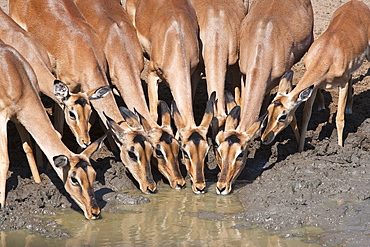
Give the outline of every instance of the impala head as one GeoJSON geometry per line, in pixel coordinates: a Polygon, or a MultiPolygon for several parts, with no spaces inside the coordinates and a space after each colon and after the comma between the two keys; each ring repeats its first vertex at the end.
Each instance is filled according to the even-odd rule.
{"type": "Polygon", "coordinates": [[[206,185],[205,181],[204,168],[204,164],[205,158],[209,150],[209,146],[207,140],[207,136],[208,128],[212,120],[213,116],[213,112],[214,96],[210,96],[212,97],[208,100],[204,116],[200,125],[195,127],[193,126],[186,126],[186,125],[180,113],[177,108],[176,104],[173,100],[172,107],[172,114],[179,133],[181,144],[180,148],[182,152],[183,156],[183,160],[187,169],[189,175],[192,181],[192,189],[194,193],[205,193],[206,185]]]}
{"type": "Polygon", "coordinates": [[[54,80],[54,93],[59,101],[58,103],[64,112],[66,122],[70,128],[72,132],[76,138],[77,142],[82,148],[86,148],[90,144],[90,140],[89,131],[90,127],[89,120],[92,110],[90,102],[92,100],[100,99],[107,95],[111,90],[109,86],[100,87],[96,89],[91,90],[85,93],[80,92],[76,93],[70,93],[69,89],[66,84],[58,80],[54,80]]]}
{"type": "Polygon", "coordinates": [[[120,110],[126,122],[121,123],[117,123],[112,119],[106,116],[107,120],[107,124],[120,149],[120,158],[129,171],[138,183],[142,192],[147,194],[156,192],[156,184],[152,176],[150,160],[152,155],[152,148],[141,125],[137,116],[129,110],[125,111],[120,110]]]}
{"type": "Polygon", "coordinates": [[[62,155],[57,156],[53,157],[54,163],[55,166],[63,170],[63,179],[64,185],[66,190],[72,198],[78,205],[83,211],[86,218],[89,219],[97,219],[100,215],[100,209],[97,204],[95,198],[94,190],[93,186],[95,181],[96,173],[90,163],[89,158],[96,150],[98,150],[105,137],[105,136],[99,139],[86,148],[81,154],[73,154],[69,157],[62,155]]]}
{"type": "Polygon", "coordinates": [[[311,95],[313,90],[313,85],[299,92],[295,93],[292,89],[292,82],[293,72],[289,70],[282,78],[279,85],[279,89],[277,94],[268,108],[268,121],[265,129],[261,137],[263,144],[269,144],[275,139],[276,135],[288,126],[292,121],[296,110],[301,103],[308,100],[311,95]]]}
{"type": "Polygon", "coordinates": [[[225,130],[218,133],[215,140],[217,145],[216,154],[217,160],[220,170],[217,186],[216,190],[217,194],[228,195],[231,191],[233,182],[234,182],[244,168],[245,164],[247,149],[248,145],[254,138],[258,136],[261,130],[264,126],[264,122],[266,118],[266,114],[256,121],[247,131],[243,132],[236,130],[239,123],[240,113],[240,106],[235,106],[230,112],[225,123],[225,130]]]}
{"type": "Polygon", "coordinates": [[[158,169],[165,177],[169,182],[171,187],[175,189],[181,189],[185,187],[185,180],[182,175],[180,169],[178,157],[179,151],[179,145],[178,141],[174,138],[171,126],[171,120],[170,111],[168,105],[164,101],[160,101],[161,111],[161,125],[151,126],[146,122],[148,121],[138,113],[140,117],[141,123],[143,127],[147,134],[147,137],[152,146],[154,151],[153,155],[157,160],[157,165],[158,169]]]}

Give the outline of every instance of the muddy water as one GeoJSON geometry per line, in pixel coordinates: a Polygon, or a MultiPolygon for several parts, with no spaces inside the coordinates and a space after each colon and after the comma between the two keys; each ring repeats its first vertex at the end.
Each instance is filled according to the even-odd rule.
{"type": "MultiPolygon", "coordinates": [[[[299,231],[279,233],[269,233],[252,227],[234,228],[239,222],[234,216],[243,209],[236,195],[224,196],[217,196],[214,192],[216,184],[211,184],[209,193],[202,195],[194,195],[190,188],[178,191],[163,186],[157,194],[148,196],[151,202],[139,205],[120,205],[113,209],[113,213],[103,212],[101,219],[94,221],[88,221],[78,212],[68,209],[52,218],[71,234],[72,238],[52,239],[45,238],[38,235],[31,235],[25,231],[12,231],[0,232],[0,246],[114,246],[226,246],[321,246],[318,241],[319,229],[303,229],[299,231]]],[[[137,192],[129,191],[130,195],[137,192]]]]}

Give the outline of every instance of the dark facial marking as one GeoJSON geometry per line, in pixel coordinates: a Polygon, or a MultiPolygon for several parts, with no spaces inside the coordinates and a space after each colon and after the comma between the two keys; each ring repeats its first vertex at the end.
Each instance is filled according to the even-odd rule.
{"type": "Polygon", "coordinates": [[[193,142],[197,147],[202,139],[203,141],[204,139],[198,132],[193,132],[188,139],[189,141],[193,141],[193,142]]]}
{"type": "Polygon", "coordinates": [[[240,140],[236,135],[232,135],[228,137],[224,140],[227,141],[228,141],[228,143],[230,146],[235,143],[239,143],[240,141],[240,140]]]}
{"type": "Polygon", "coordinates": [[[81,168],[86,172],[87,172],[87,168],[90,164],[85,161],[81,161],[76,164],[76,168],[81,168]]]}
{"type": "Polygon", "coordinates": [[[171,144],[172,142],[172,138],[173,138],[170,134],[165,131],[164,130],[160,139],[161,143],[163,141],[168,144],[171,144]]]}
{"type": "Polygon", "coordinates": [[[145,149],[145,143],[143,143],[147,140],[146,139],[143,135],[139,134],[137,134],[134,138],[134,143],[138,143],[143,147],[141,148],[145,149]]]}
{"type": "Polygon", "coordinates": [[[273,103],[275,107],[280,106],[282,106],[282,102],[281,104],[280,100],[276,100],[274,101],[273,102],[273,103]]]}
{"type": "Polygon", "coordinates": [[[83,108],[87,103],[87,100],[81,97],[79,98],[75,101],[76,104],[80,104],[83,108]]]}

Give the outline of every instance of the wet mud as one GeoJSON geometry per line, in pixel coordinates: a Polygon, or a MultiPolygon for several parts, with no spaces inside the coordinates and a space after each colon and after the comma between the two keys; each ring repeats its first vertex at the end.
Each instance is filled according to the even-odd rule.
{"type": "MultiPolygon", "coordinates": [[[[369,62],[365,62],[360,70],[354,74],[354,93],[353,114],[345,116],[344,147],[338,147],[335,120],[338,93],[336,89],[324,92],[326,110],[317,111],[315,104],[307,133],[305,151],[298,153],[293,133],[289,127],[281,133],[271,145],[265,147],[258,138],[250,147],[246,166],[239,178],[238,185],[234,191],[244,206],[244,211],[234,216],[243,222],[233,226],[238,228],[255,226],[272,231],[279,231],[317,225],[325,231],[319,237],[323,243],[329,246],[367,246],[370,242],[370,153],[370,76],[369,62]]],[[[33,180],[14,125],[9,123],[8,132],[9,137],[10,169],[7,181],[7,206],[0,210],[0,230],[25,229],[50,237],[68,237],[69,233],[61,228],[55,221],[43,219],[39,216],[57,214],[61,209],[71,207],[79,210],[64,190],[62,184],[50,166],[40,167],[42,182],[37,185],[33,180]]],[[[114,205],[121,204],[151,203],[145,195],[130,195],[129,191],[138,188],[122,163],[104,144],[103,148],[92,157],[92,164],[97,172],[95,187],[97,201],[103,212],[114,212],[114,205]]],[[[326,28],[335,9],[347,1],[326,1],[312,0],[315,14],[315,37],[319,36],[326,28]]],[[[209,183],[217,181],[218,168],[211,148],[207,163],[206,178],[209,183]]],[[[201,81],[197,93],[199,99],[195,108],[198,120],[202,117],[206,99],[205,81],[201,81]]],[[[294,81],[296,84],[305,71],[302,62],[294,66],[294,81]]],[[[67,128],[64,139],[71,149],[77,149],[67,128]]],[[[211,220],[219,221],[219,214],[205,213],[198,216],[211,220]]],[[[103,134],[98,125],[92,129],[92,139],[96,139],[103,134]]],[[[161,184],[166,183],[154,169],[156,180],[161,184]]],[[[297,112],[298,124],[300,124],[302,105],[297,112]]],[[[171,101],[168,91],[162,98],[171,101]]],[[[5,0],[0,7],[6,7],[5,0]]],[[[370,0],[364,1],[370,6],[370,0]]],[[[206,193],[216,193],[214,190],[206,193]]]]}

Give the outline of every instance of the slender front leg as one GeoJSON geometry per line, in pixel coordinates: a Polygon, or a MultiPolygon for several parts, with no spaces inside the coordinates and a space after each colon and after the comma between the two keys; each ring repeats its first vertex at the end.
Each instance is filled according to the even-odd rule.
{"type": "Polygon", "coordinates": [[[306,134],[308,125],[312,112],[312,107],[317,93],[317,89],[314,89],[310,97],[306,102],[304,107],[302,121],[302,126],[300,139],[299,143],[299,147],[298,151],[301,152],[303,151],[304,147],[306,134]]]}
{"type": "Polygon", "coordinates": [[[33,150],[31,147],[31,139],[29,134],[25,128],[19,123],[16,123],[16,127],[21,138],[22,144],[23,149],[26,155],[31,171],[33,177],[36,183],[40,183],[42,181],[41,180],[33,152],[33,150]]]}
{"type": "Polygon", "coordinates": [[[152,117],[156,122],[158,118],[158,109],[157,111],[158,103],[158,82],[159,78],[154,71],[148,73],[147,81],[148,87],[149,107],[150,113],[152,117]]]}
{"type": "Polygon", "coordinates": [[[338,136],[338,144],[339,146],[343,146],[343,133],[345,118],[345,109],[347,101],[348,94],[352,87],[353,86],[349,84],[351,83],[346,83],[345,87],[341,88],[339,88],[339,92],[338,105],[336,120],[336,124],[338,136]]]}
{"type": "Polygon", "coordinates": [[[7,131],[7,121],[5,117],[4,116],[0,116],[0,206],[3,207],[5,206],[6,186],[7,173],[9,168],[9,162],[8,151],[7,146],[8,148],[7,131]]]}

